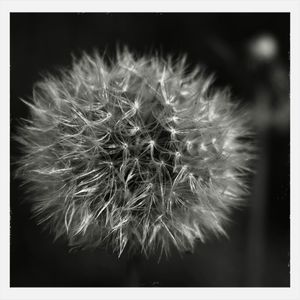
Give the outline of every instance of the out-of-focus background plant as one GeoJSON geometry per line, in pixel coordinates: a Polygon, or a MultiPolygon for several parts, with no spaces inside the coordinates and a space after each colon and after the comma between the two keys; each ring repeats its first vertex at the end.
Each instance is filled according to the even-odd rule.
{"type": "MultiPolygon", "coordinates": [[[[28,108],[17,98],[31,96],[33,83],[40,79],[40,74],[71,63],[70,53],[77,55],[83,50],[91,51],[95,48],[108,54],[115,53],[115,45],[129,45],[131,49],[141,54],[156,50],[166,54],[187,53],[190,65],[202,64],[206,66],[208,72],[214,72],[217,79],[215,83],[217,87],[230,86],[233,94],[248,106],[253,115],[259,150],[255,176],[252,181],[252,190],[246,209],[235,211],[232,217],[233,224],[228,227],[229,238],[211,239],[205,244],[199,244],[193,254],[187,252],[181,256],[174,251],[168,260],[163,258],[158,265],[156,258],[142,259],[133,273],[128,268],[128,259],[125,255],[120,258],[103,250],[89,250],[69,253],[67,245],[61,238],[53,245],[52,238],[32,221],[29,203],[20,204],[24,198],[24,190],[20,188],[21,181],[11,178],[11,286],[124,286],[132,284],[146,286],[289,286],[289,92],[289,14],[11,14],[11,133],[15,132],[17,120],[28,116],[28,108]]],[[[15,143],[11,140],[11,162],[20,155],[15,143]]]]}

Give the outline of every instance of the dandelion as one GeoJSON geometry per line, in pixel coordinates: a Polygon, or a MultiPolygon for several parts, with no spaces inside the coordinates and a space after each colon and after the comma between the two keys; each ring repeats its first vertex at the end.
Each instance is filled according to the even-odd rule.
{"type": "Polygon", "coordinates": [[[39,222],[50,228],[56,238],[66,236],[70,246],[83,248],[110,245],[120,256],[126,247],[130,250],[148,255],[157,250],[167,254],[174,245],[180,251],[192,250],[197,240],[204,242],[211,234],[225,235],[224,226],[232,209],[242,204],[248,189],[244,178],[249,172],[249,161],[253,158],[247,112],[240,111],[227,90],[213,89],[213,77],[207,77],[197,69],[193,72],[188,72],[184,60],[166,60],[157,56],[137,58],[127,50],[117,53],[116,60],[106,63],[97,52],[92,56],[85,54],[68,69],[61,70],[59,77],[47,76],[35,85],[31,102],[23,100],[29,107],[31,115],[19,129],[16,139],[21,145],[24,153],[19,162],[17,174],[28,185],[33,212],[39,222]]]}

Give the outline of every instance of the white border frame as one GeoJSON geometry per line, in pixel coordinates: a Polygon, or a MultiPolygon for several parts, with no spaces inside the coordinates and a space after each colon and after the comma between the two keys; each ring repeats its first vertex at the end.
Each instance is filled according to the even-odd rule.
{"type": "Polygon", "coordinates": [[[6,1],[0,0],[0,30],[1,34],[0,61],[0,79],[1,107],[1,149],[2,153],[0,157],[1,173],[0,230],[1,237],[0,248],[0,299],[6,300],[13,299],[75,299],[157,299],[228,299],[232,300],[251,299],[268,299],[273,300],[294,299],[300,300],[299,245],[299,234],[300,222],[299,205],[300,195],[297,181],[300,177],[299,166],[299,156],[300,150],[299,139],[296,134],[300,128],[299,123],[300,103],[299,83],[300,77],[299,62],[300,52],[300,2],[296,0],[292,1],[287,0],[267,1],[192,1],[188,0],[182,1],[164,1],[160,0],[148,1],[127,1],[123,0],[99,1],[6,1]],[[154,288],[9,288],[9,223],[10,219],[9,212],[9,141],[10,137],[9,126],[9,71],[9,12],[291,12],[291,18],[291,118],[291,288],[154,288]]]}

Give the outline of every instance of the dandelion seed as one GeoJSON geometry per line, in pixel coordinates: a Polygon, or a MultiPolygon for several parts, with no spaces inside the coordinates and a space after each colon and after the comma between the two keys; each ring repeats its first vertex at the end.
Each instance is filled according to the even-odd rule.
{"type": "Polygon", "coordinates": [[[207,151],[207,149],[206,145],[202,142],[200,145],[200,149],[204,151],[207,151]]]}
{"type": "Polygon", "coordinates": [[[172,139],[174,139],[177,133],[177,132],[174,128],[170,128],[171,136],[172,139]]]}
{"type": "Polygon", "coordinates": [[[140,107],[140,104],[136,101],[135,100],[134,107],[137,111],[140,107]]]}
{"type": "Polygon", "coordinates": [[[171,118],[171,122],[172,121],[175,123],[177,123],[179,119],[177,116],[172,116],[171,118]]]}

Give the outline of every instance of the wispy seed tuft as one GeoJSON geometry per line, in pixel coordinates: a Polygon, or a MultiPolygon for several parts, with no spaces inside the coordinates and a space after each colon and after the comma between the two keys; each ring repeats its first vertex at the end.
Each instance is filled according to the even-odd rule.
{"type": "Polygon", "coordinates": [[[34,213],[39,221],[49,227],[56,237],[66,236],[71,247],[95,247],[108,245],[121,256],[125,248],[148,255],[158,249],[167,254],[173,245],[180,251],[192,250],[197,239],[204,242],[210,234],[224,235],[224,223],[228,218],[230,210],[241,204],[248,190],[244,178],[250,170],[249,161],[253,158],[247,112],[239,110],[228,91],[213,88],[213,79],[204,75],[198,69],[193,72],[186,72],[185,60],[165,60],[157,56],[137,58],[127,50],[118,53],[116,60],[109,64],[97,53],[92,56],[84,54],[81,59],[74,61],[72,68],[61,71],[61,77],[48,76],[34,86],[32,102],[24,101],[30,109],[31,116],[19,129],[16,139],[21,144],[24,154],[20,160],[17,175],[27,183],[34,213]]]}

